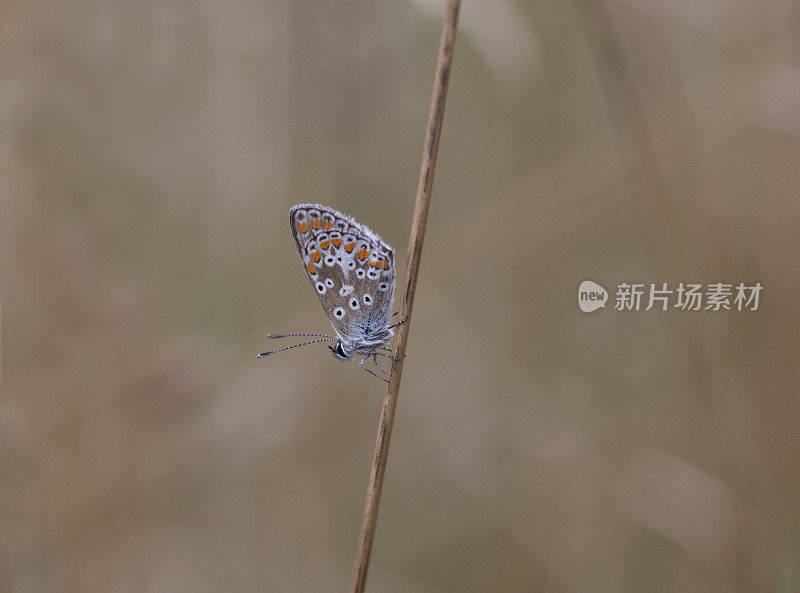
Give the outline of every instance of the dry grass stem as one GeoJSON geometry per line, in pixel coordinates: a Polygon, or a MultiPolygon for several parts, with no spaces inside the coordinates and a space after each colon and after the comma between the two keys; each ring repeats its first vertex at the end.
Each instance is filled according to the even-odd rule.
{"type": "Polygon", "coordinates": [[[406,320],[397,327],[392,353],[395,358],[387,385],[381,410],[375,448],[356,553],[350,591],[354,593],[360,593],[364,591],[380,501],[405,354],[426,227],[452,60],[460,0],[448,0],[439,49],[415,205],[408,248],[406,272],[401,292],[400,319],[406,320]]]}

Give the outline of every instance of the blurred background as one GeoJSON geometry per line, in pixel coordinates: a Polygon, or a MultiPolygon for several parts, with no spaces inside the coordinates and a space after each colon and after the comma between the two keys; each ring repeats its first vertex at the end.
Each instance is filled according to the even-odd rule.
{"type": "MultiPolygon", "coordinates": [[[[384,592],[793,592],[800,581],[799,295],[800,11],[794,2],[610,0],[467,2],[462,12],[421,275],[367,589],[384,592]],[[588,277],[612,291],[619,282],[759,282],[765,287],[756,312],[579,312],[577,285],[588,277]]],[[[402,274],[444,3],[432,1],[368,2],[43,0],[0,4],[2,255],[2,397],[0,401],[0,590],[11,592],[182,592],[345,591],[348,586],[384,384],[317,345],[258,361],[270,331],[330,331],[289,235],[287,211],[296,202],[321,202],[357,217],[395,245],[402,274]]]]}

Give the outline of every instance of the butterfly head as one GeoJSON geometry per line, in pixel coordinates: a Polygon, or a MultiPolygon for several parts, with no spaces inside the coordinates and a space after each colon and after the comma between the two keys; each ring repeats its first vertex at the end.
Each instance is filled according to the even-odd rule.
{"type": "Polygon", "coordinates": [[[334,357],[340,360],[346,361],[350,361],[353,355],[353,351],[351,347],[340,339],[335,346],[328,346],[332,353],[334,357]]]}

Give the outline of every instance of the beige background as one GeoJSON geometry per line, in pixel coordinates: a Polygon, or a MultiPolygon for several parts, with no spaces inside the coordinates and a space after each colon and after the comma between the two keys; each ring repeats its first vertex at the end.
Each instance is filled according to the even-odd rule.
{"type": "MultiPolygon", "coordinates": [[[[789,0],[757,2],[622,0],[542,2],[465,0],[417,299],[368,588],[388,593],[479,592],[797,592],[800,575],[798,267],[800,120],[799,11],[789,0]],[[612,289],[620,282],[756,282],[765,286],[758,312],[724,313],[578,311],[576,286],[588,277],[612,289]]],[[[322,345],[262,361],[269,331],[320,331],[328,326],[289,236],[287,208],[315,200],[354,215],[396,246],[403,265],[438,39],[442,4],[427,1],[373,2],[43,0],[0,4],[0,83],[3,288],[0,423],[0,590],[11,592],[306,592],[347,590],[383,386],[365,372],[334,360],[322,345]]]]}

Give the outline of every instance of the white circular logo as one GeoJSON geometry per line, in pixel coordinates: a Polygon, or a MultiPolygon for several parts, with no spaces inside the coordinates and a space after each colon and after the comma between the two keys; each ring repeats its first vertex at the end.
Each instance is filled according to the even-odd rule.
{"type": "Polygon", "coordinates": [[[585,280],[580,283],[578,290],[578,305],[582,312],[589,313],[601,308],[605,308],[605,304],[608,299],[608,293],[601,285],[589,280],[585,280]]]}

